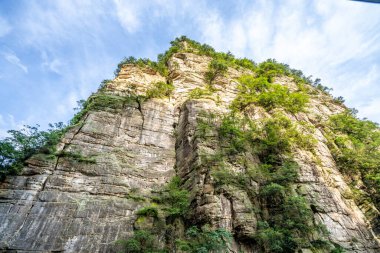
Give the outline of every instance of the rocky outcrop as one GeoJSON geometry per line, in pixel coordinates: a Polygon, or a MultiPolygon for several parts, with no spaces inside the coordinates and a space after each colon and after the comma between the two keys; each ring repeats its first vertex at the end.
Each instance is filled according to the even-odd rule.
{"type": "MultiPolygon", "coordinates": [[[[211,58],[190,53],[175,53],[168,63],[170,75],[166,79],[152,69],[128,65],[124,66],[117,77],[105,87],[105,92],[114,96],[129,97],[131,93],[142,95],[155,83],[170,80],[176,88],[170,98],[154,98],[143,101],[132,97],[120,107],[89,111],[78,125],[71,128],[65,135],[57,149],[62,155],[51,157],[36,155],[29,159],[22,175],[8,177],[0,186],[0,249],[7,252],[112,252],[116,240],[129,237],[134,229],[137,210],[146,205],[145,199],[160,189],[176,174],[180,176],[184,187],[190,191],[191,201],[191,213],[187,220],[194,224],[209,224],[229,230],[235,236],[230,252],[260,252],[252,239],[255,235],[259,218],[255,210],[258,206],[257,200],[248,195],[247,191],[231,187],[215,188],[210,168],[203,164],[204,155],[214,154],[218,144],[215,131],[208,132],[211,141],[206,142],[197,137],[198,118],[205,118],[213,123],[213,119],[206,117],[203,112],[222,114],[229,111],[229,105],[237,94],[237,77],[250,71],[229,68],[226,75],[217,77],[213,93],[200,99],[189,99],[189,93],[196,88],[205,88],[204,76],[211,58]],[[80,154],[81,159],[68,154],[80,154]]],[[[318,123],[330,115],[341,112],[344,108],[331,102],[327,96],[318,93],[311,98],[307,113],[286,114],[293,121],[304,121],[316,127],[312,134],[317,141],[315,153],[302,150],[294,150],[295,161],[300,165],[300,177],[294,188],[297,193],[305,197],[311,204],[315,219],[326,226],[331,241],[340,245],[348,252],[380,252],[379,245],[363,213],[347,195],[350,189],[337,169],[318,123]],[[320,158],[317,163],[314,157],[320,158]]],[[[261,108],[252,106],[246,113],[251,119],[272,117],[261,108]]],[[[293,89],[297,88],[290,78],[282,77],[276,81],[293,89]]],[[[238,164],[231,163],[228,168],[239,173],[243,168],[238,164]]],[[[243,154],[253,163],[260,162],[254,155],[243,154]]],[[[257,183],[253,179],[249,191],[258,192],[257,183]]]]}

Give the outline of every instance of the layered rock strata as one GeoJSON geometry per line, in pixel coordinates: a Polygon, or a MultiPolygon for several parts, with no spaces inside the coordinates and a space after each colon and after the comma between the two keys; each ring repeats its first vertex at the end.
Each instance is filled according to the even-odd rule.
{"type": "MultiPolygon", "coordinates": [[[[105,87],[105,93],[126,98],[131,93],[143,95],[154,83],[171,81],[176,88],[170,98],[154,98],[143,101],[132,99],[118,108],[90,111],[84,115],[81,124],[76,125],[67,132],[58,147],[58,152],[75,152],[91,158],[93,162],[81,162],[70,156],[47,157],[43,155],[36,155],[29,159],[22,175],[9,177],[0,184],[0,249],[4,252],[112,252],[116,240],[131,236],[136,218],[136,211],[146,204],[140,199],[148,198],[152,192],[158,191],[176,174],[180,176],[184,187],[190,191],[192,212],[189,219],[196,224],[206,222],[231,231],[235,238],[230,252],[259,252],[258,248],[244,239],[256,234],[258,218],[254,210],[257,203],[249,197],[245,191],[236,189],[221,191],[215,189],[211,172],[201,161],[201,154],[212,154],[217,147],[217,142],[204,142],[197,137],[197,120],[205,111],[221,114],[229,112],[229,105],[237,94],[237,77],[250,71],[229,68],[226,75],[219,77],[215,80],[215,92],[208,97],[197,99],[189,99],[189,93],[196,88],[205,88],[204,76],[211,58],[190,53],[175,53],[169,61],[169,76],[165,78],[153,70],[125,64],[116,78],[105,87]]],[[[345,197],[350,190],[335,164],[322,131],[318,126],[318,122],[344,110],[341,106],[332,103],[327,96],[319,93],[311,97],[307,113],[286,114],[293,121],[303,121],[316,126],[313,136],[317,141],[315,154],[321,162],[316,163],[311,152],[298,149],[293,156],[300,166],[300,178],[294,188],[313,205],[314,218],[326,226],[331,241],[340,245],[348,252],[380,252],[379,245],[364,214],[351,199],[345,197]]],[[[264,109],[252,106],[247,114],[252,119],[271,117],[264,109]]],[[[294,90],[296,86],[290,78],[282,77],[275,81],[294,90]]],[[[238,164],[229,164],[236,171],[242,171],[238,164]]],[[[249,159],[255,162],[258,158],[252,155],[249,159]]],[[[257,186],[252,182],[252,190],[257,186]]]]}

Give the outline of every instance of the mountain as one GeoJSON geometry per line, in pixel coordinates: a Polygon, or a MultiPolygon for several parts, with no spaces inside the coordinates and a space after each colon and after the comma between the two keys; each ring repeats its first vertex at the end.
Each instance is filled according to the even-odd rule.
{"type": "Polygon", "coordinates": [[[378,126],[373,122],[358,119],[354,110],[345,107],[341,98],[333,98],[318,80],[314,81],[286,65],[270,60],[257,64],[247,59],[238,59],[229,53],[219,53],[209,46],[182,37],[173,41],[171,47],[154,62],[146,59],[126,58],[115,71],[116,79],[104,81],[98,91],[90,96],[66,129],[54,152],[38,152],[27,159],[20,175],[8,175],[0,184],[0,249],[4,252],[304,252],[380,252],[378,237],[380,232],[379,218],[380,170],[380,134],[378,126]]]}

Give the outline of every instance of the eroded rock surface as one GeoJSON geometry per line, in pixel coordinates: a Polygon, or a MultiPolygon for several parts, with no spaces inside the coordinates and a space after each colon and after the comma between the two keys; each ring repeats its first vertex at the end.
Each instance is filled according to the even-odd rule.
{"type": "MultiPolygon", "coordinates": [[[[235,239],[231,247],[231,252],[259,252],[253,243],[246,242],[256,234],[258,218],[254,210],[257,204],[245,191],[229,187],[216,190],[208,166],[202,166],[202,155],[213,154],[219,142],[202,142],[197,136],[197,120],[205,111],[221,114],[229,111],[229,105],[237,93],[237,79],[244,70],[229,69],[227,74],[215,81],[216,91],[208,97],[200,99],[187,99],[192,89],[205,87],[204,76],[211,58],[188,53],[176,53],[169,62],[169,78],[176,87],[171,98],[154,98],[143,102],[133,100],[117,110],[103,110],[91,111],[84,116],[81,123],[68,131],[59,146],[59,151],[67,153],[79,153],[88,160],[81,161],[69,156],[47,157],[43,155],[36,155],[29,160],[23,174],[19,176],[9,176],[0,186],[0,250],[8,252],[112,252],[116,240],[126,238],[131,235],[136,217],[136,211],[145,204],[141,199],[162,188],[176,172],[182,179],[184,187],[190,191],[192,203],[191,221],[195,224],[209,223],[215,227],[225,228],[233,233],[235,239]]],[[[364,214],[352,199],[345,197],[350,190],[336,166],[317,122],[344,109],[317,95],[312,98],[307,112],[287,116],[294,121],[305,121],[316,126],[313,136],[318,140],[316,154],[321,161],[317,163],[309,151],[295,150],[295,158],[301,169],[299,181],[295,187],[298,194],[305,196],[312,205],[314,217],[326,226],[331,240],[345,248],[347,252],[380,252],[379,245],[364,214]]],[[[132,90],[137,94],[144,94],[153,83],[167,80],[153,70],[127,65],[120,72],[118,77],[106,86],[106,90],[110,95],[127,96],[132,90]]],[[[252,107],[247,114],[252,120],[271,116],[259,107],[252,107]]],[[[296,87],[289,78],[280,78],[277,82],[292,89],[296,87]]],[[[238,164],[230,164],[231,169],[238,172],[242,170],[238,164]]],[[[258,191],[256,183],[252,181],[250,191],[258,191]]],[[[253,156],[248,158],[254,163],[259,159],[253,156]]],[[[210,136],[217,136],[211,131],[210,136]]]]}

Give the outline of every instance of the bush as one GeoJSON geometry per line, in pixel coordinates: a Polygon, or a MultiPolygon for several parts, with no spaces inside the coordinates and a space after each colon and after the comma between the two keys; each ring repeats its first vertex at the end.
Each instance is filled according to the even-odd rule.
{"type": "Polygon", "coordinates": [[[263,197],[268,200],[269,203],[267,204],[273,205],[277,205],[281,202],[285,195],[285,187],[281,185],[275,183],[271,183],[261,188],[260,192],[260,196],[263,197]]]}
{"type": "Polygon", "coordinates": [[[306,237],[310,233],[315,230],[313,223],[313,213],[306,201],[303,197],[299,196],[290,196],[286,198],[283,207],[283,216],[284,218],[281,225],[282,227],[297,233],[299,235],[306,237]]]}
{"type": "Polygon", "coordinates": [[[189,98],[192,99],[198,99],[204,97],[202,96],[207,96],[212,94],[212,92],[211,91],[207,89],[196,88],[192,90],[189,93],[189,98]]]}
{"type": "Polygon", "coordinates": [[[254,71],[255,71],[257,67],[255,62],[249,59],[245,58],[241,59],[235,59],[235,64],[239,66],[240,67],[254,71]]]}
{"type": "Polygon", "coordinates": [[[248,187],[249,181],[248,182],[248,177],[242,173],[237,173],[223,168],[219,168],[212,172],[213,179],[214,177],[214,182],[216,186],[231,185],[232,185],[244,190],[248,187]]]}
{"type": "Polygon", "coordinates": [[[345,251],[340,245],[336,244],[334,244],[334,249],[332,249],[330,253],[344,253],[345,251]]]}
{"type": "Polygon", "coordinates": [[[266,77],[269,82],[273,82],[274,78],[274,77],[279,76],[285,75],[287,72],[288,66],[283,64],[277,63],[276,60],[272,59],[269,59],[259,64],[257,69],[256,72],[259,76],[266,77]]]}
{"type": "Polygon", "coordinates": [[[136,214],[139,216],[147,216],[157,218],[158,216],[158,210],[157,208],[153,206],[148,206],[150,207],[145,207],[138,210],[136,214]]]}
{"type": "Polygon", "coordinates": [[[107,85],[112,82],[112,80],[106,79],[102,81],[98,88],[98,91],[104,91],[107,85]]]}
{"type": "Polygon", "coordinates": [[[154,84],[153,87],[146,92],[146,97],[149,98],[160,98],[169,97],[173,92],[175,88],[173,84],[172,83],[158,82],[154,84]]]}
{"type": "Polygon", "coordinates": [[[181,189],[181,181],[179,177],[175,176],[160,194],[159,198],[156,199],[157,202],[164,205],[163,209],[167,215],[175,217],[184,215],[187,213],[190,203],[189,197],[189,193],[187,190],[181,189]]]}
{"type": "Polygon", "coordinates": [[[280,107],[290,112],[295,113],[302,111],[306,108],[305,107],[309,101],[309,97],[306,93],[302,91],[296,92],[290,92],[288,88],[284,86],[277,84],[272,84],[266,76],[261,76],[255,77],[248,75],[244,75],[239,78],[239,84],[238,88],[239,92],[235,100],[232,102],[231,107],[236,111],[242,110],[250,104],[256,104],[262,106],[268,110],[280,107]]]}
{"type": "Polygon", "coordinates": [[[205,77],[206,83],[212,87],[212,85],[214,81],[217,77],[222,77],[227,72],[228,68],[227,64],[223,61],[218,59],[213,59],[210,63],[208,69],[209,70],[205,73],[205,77]]]}
{"type": "Polygon", "coordinates": [[[221,125],[218,130],[219,138],[223,147],[227,146],[226,149],[228,155],[234,155],[245,151],[247,143],[246,133],[243,130],[242,125],[245,124],[237,118],[232,116],[227,116],[222,119],[221,125]]]}
{"type": "Polygon", "coordinates": [[[121,69],[124,65],[131,64],[141,67],[141,68],[146,67],[150,68],[158,72],[163,76],[167,76],[168,75],[168,71],[166,65],[162,62],[160,61],[156,62],[146,58],[142,59],[136,59],[135,57],[129,56],[131,57],[125,58],[118,64],[117,68],[114,72],[114,75],[117,76],[121,70],[121,69]]]}
{"type": "Polygon", "coordinates": [[[199,253],[214,252],[216,253],[229,252],[228,248],[228,244],[232,241],[232,235],[227,231],[223,229],[219,229],[213,230],[207,227],[203,227],[202,229],[196,228],[198,227],[193,226],[186,231],[185,240],[177,240],[177,246],[181,251],[193,253],[199,253]]]}
{"type": "Polygon", "coordinates": [[[337,97],[336,97],[333,99],[334,103],[341,105],[345,102],[345,99],[341,96],[337,97]]]}
{"type": "Polygon", "coordinates": [[[163,250],[159,248],[157,241],[156,236],[151,233],[150,231],[142,230],[137,230],[136,232],[135,230],[133,236],[126,240],[120,240],[115,243],[122,247],[123,252],[130,253],[155,253],[166,252],[163,250]]]}
{"type": "Polygon", "coordinates": [[[287,160],[283,162],[281,166],[277,167],[277,168],[274,173],[270,173],[271,181],[277,184],[283,185],[284,186],[288,186],[293,183],[298,179],[298,174],[299,168],[298,164],[292,161],[288,160],[287,160]]]}
{"type": "Polygon", "coordinates": [[[255,138],[251,141],[263,163],[272,164],[278,164],[281,154],[289,154],[292,147],[296,147],[311,150],[314,148],[315,139],[310,135],[301,134],[297,129],[295,125],[287,118],[281,114],[274,114],[273,117],[263,121],[263,126],[259,128],[255,132],[255,138]]]}
{"type": "Polygon", "coordinates": [[[258,232],[256,237],[259,243],[265,250],[265,252],[285,252],[283,248],[285,237],[283,233],[282,232],[270,227],[269,226],[266,222],[260,222],[258,232]]]}
{"type": "MultiPolygon", "coordinates": [[[[311,246],[309,242],[309,235],[320,232],[320,227],[314,225],[313,214],[309,206],[303,197],[292,195],[294,196],[287,196],[284,201],[278,202],[274,205],[271,202],[271,212],[269,220],[258,224],[258,233],[256,237],[260,245],[264,248],[265,252],[296,252],[297,249],[309,247],[311,246]]],[[[273,194],[277,194],[281,190],[280,186],[271,184],[270,189],[273,189],[273,193],[268,192],[268,196],[273,196],[273,194]]]]}

